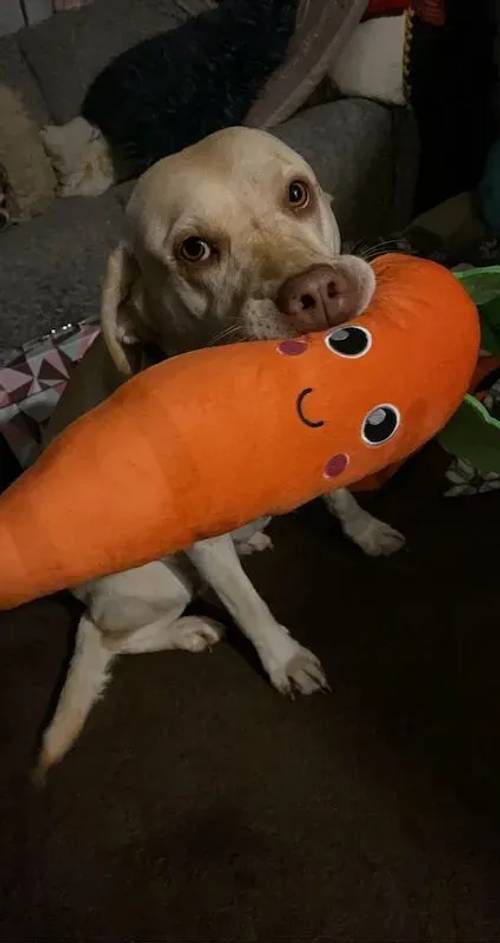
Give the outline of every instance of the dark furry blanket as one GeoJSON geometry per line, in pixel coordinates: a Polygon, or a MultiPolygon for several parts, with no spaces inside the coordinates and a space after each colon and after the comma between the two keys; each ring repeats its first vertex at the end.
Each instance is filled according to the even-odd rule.
{"type": "Polygon", "coordinates": [[[100,129],[111,145],[120,175],[135,176],[162,157],[179,150],[223,127],[240,124],[267,80],[284,58],[295,27],[298,0],[225,0],[219,7],[189,20],[179,27],[146,40],[118,57],[104,69],[91,85],[83,102],[82,115],[92,124],[100,129]]]}

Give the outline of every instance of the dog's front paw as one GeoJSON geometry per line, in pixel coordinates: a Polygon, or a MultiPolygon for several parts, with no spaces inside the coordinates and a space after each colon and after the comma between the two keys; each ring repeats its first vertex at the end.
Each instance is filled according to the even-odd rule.
{"type": "Polygon", "coordinates": [[[303,647],[287,634],[283,640],[282,651],[278,656],[276,652],[267,667],[270,679],[274,687],[282,694],[293,698],[295,694],[309,695],[322,690],[330,690],[327,680],[320,661],[314,653],[303,647]]]}
{"type": "Polygon", "coordinates": [[[224,630],[222,626],[214,620],[193,616],[179,619],[172,628],[172,648],[176,648],[195,653],[199,653],[207,650],[209,651],[223,638],[224,630]]]}
{"type": "Polygon", "coordinates": [[[249,540],[235,542],[236,549],[239,556],[248,556],[254,553],[273,549],[273,543],[271,538],[263,532],[257,532],[248,539],[249,540]]]}
{"type": "Polygon", "coordinates": [[[356,522],[356,526],[345,529],[345,533],[369,556],[389,556],[402,549],[405,543],[405,537],[389,525],[367,514],[363,521],[356,522]]]}

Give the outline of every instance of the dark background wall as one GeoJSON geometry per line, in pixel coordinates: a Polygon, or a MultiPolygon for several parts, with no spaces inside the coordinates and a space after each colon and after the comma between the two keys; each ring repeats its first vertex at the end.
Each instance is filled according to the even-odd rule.
{"type": "Polygon", "coordinates": [[[415,17],[410,69],[412,102],[419,125],[422,145],[421,165],[417,191],[417,212],[421,212],[457,193],[475,188],[481,176],[487,151],[496,134],[500,109],[500,88],[495,61],[499,59],[500,49],[496,27],[500,19],[500,0],[447,0],[445,26],[434,26],[415,17]]]}

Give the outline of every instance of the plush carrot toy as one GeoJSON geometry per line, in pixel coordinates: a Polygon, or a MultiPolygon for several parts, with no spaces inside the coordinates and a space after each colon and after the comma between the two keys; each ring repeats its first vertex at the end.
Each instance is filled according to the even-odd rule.
{"type": "Polygon", "coordinates": [[[262,515],[286,512],[327,491],[349,485],[409,455],[441,429],[460,404],[476,364],[479,342],[477,309],[451,273],[434,263],[391,254],[373,262],[378,284],[370,310],[345,326],[293,340],[247,343],[186,354],[149,369],[122,386],[110,399],[71,425],[0,499],[0,607],[11,607],[38,596],[106,574],[137,566],[188,546],[199,539],[226,532],[262,515]]]}

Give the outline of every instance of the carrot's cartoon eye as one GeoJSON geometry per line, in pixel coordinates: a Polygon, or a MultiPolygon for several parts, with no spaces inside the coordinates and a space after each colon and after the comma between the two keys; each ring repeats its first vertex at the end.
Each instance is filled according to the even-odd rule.
{"type": "Polygon", "coordinates": [[[327,334],[325,338],[325,343],[329,350],[341,356],[351,358],[358,358],[365,355],[369,350],[372,344],[372,337],[370,332],[364,327],[349,325],[344,325],[334,329],[327,334]]]}
{"type": "Polygon", "coordinates": [[[390,404],[381,404],[370,411],[363,421],[361,432],[362,438],[366,444],[373,446],[377,446],[386,442],[394,436],[400,424],[400,414],[397,408],[390,404]]]}

